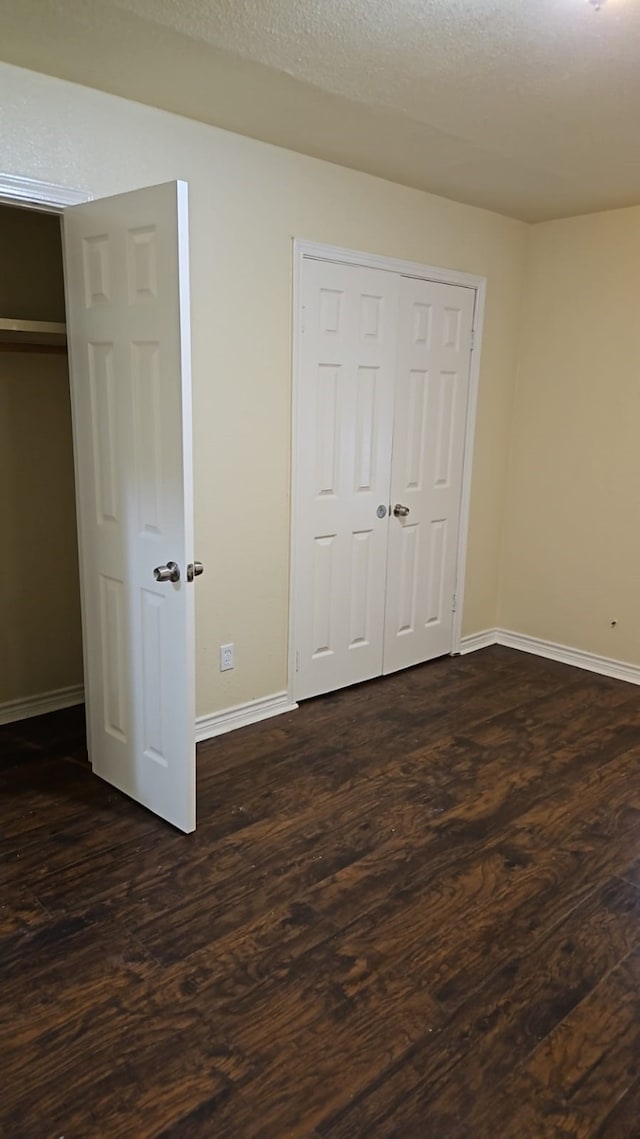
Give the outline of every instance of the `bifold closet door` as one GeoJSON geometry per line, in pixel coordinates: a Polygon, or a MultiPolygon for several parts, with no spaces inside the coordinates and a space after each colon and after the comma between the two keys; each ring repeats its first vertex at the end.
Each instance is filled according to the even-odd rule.
{"type": "Polygon", "coordinates": [[[294,695],[299,700],[450,653],[453,642],[453,613],[475,290],[306,257],[302,268],[302,326],[297,404],[296,506],[294,580],[295,666],[294,695]]]}
{"type": "Polygon", "coordinates": [[[387,540],[399,277],[388,272],[305,258],[302,273],[301,353],[297,405],[297,495],[294,597],[296,640],[295,696],[298,700],[379,675],[382,671],[387,540]]]}
{"type": "Polygon", "coordinates": [[[458,542],[475,291],[468,288],[403,277],[400,286],[398,352],[396,375],[388,557],[384,639],[384,674],[447,654],[452,650],[454,597],[456,585],[458,542]]]}

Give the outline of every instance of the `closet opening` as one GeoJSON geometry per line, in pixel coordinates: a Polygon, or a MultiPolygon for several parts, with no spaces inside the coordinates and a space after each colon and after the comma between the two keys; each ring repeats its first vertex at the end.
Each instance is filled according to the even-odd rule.
{"type": "MultiPolygon", "coordinates": [[[[5,618],[1,624],[0,723],[29,725],[38,714],[56,712],[39,731],[56,756],[76,757],[69,720],[84,701],[87,725],[81,755],[96,775],[186,834],[195,829],[195,582],[204,567],[194,558],[189,277],[188,185],[181,179],[95,199],[88,193],[0,173],[0,222],[6,264],[0,291],[0,448],[3,473],[0,510],[9,542],[2,564],[5,618]]],[[[31,746],[23,728],[14,738],[20,754],[31,746]]]]}
{"type": "Polygon", "coordinates": [[[0,489],[4,555],[1,562],[2,616],[0,623],[0,723],[17,746],[45,745],[48,733],[58,755],[62,746],[70,758],[87,762],[84,710],[83,654],[70,389],[67,347],[61,220],[58,214],[0,203],[0,246],[3,251],[3,271],[0,276],[0,489]]]}

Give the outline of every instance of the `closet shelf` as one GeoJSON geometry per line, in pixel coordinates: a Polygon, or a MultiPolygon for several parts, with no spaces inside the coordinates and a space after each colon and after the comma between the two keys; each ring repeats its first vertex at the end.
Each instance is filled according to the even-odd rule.
{"type": "Polygon", "coordinates": [[[20,320],[0,317],[0,349],[24,351],[28,350],[43,351],[66,351],[66,323],[43,321],[20,320]]]}

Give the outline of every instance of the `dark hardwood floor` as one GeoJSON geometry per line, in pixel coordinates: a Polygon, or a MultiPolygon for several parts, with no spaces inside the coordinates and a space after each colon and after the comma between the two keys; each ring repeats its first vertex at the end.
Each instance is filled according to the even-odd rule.
{"type": "Polygon", "coordinates": [[[306,703],[299,711],[213,740],[198,749],[199,830],[184,837],[92,776],[86,761],[78,709],[0,728],[0,1073],[0,1134],[6,1139],[627,1139],[640,1136],[640,688],[497,647],[463,658],[445,660],[306,703]]]}

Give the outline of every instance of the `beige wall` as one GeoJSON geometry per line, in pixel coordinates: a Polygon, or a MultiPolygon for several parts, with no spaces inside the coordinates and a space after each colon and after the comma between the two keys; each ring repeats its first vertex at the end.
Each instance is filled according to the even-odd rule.
{"type": "Polygon", "coordinates": [[[640,207],[538,225],[531,229],[529,271],[514,421],[499,623],[506,628],[640,665],[640,344],[639,323],[640,207]]]}
{"type": "Polygon", "coordinates": [[[207,565],[197,593],[197,709],[204,714],[276,692],[286,687],[289,537],[292,240],[293,236],[454,268],[489,277],[475,456],[464,632],[495,625],[508,441],[527,230],[522,223],[415,191],[98,92],[4,65],[0,66],[0,102],[3,107],[0,170],[90,191],[97,197],[174,178],[189,180],[191,206],[195,464],[197,556],[207,565]],[[218,645],[228,640],[236,643],[236,669],[221,675],[218,670],[218,645]]]}

